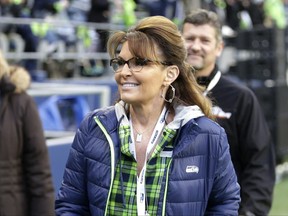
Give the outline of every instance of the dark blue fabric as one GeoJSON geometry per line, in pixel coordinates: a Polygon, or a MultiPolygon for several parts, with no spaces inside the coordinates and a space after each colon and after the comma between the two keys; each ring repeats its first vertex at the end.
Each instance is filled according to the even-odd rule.
{"type": "MultiPolygon", "coordinates": [[[[173,160],[169,172],[169,178],[166,205],[166,215],[238,215],[238,210],[240,199],[240,191],[235,172],[230,158],[229,147],[224,130],[216,123],[205,117],[201,117],[194,120],[190,120],[181,130],[172,156],[173,160]],[[199,172],[187,172],[187,166],[195,166],[199,168],[199,172]]],[[[117,121],[114,108],[112,107],[107,109],[99,110],[89,114],[82,123],[75,137],[67,163],[64,175],[64,179],[56,200],[56,215],[104,215],[111,179],[111,155],[109,145],[104,135],[93,119],[93,116],[97,115],[113,140],[115,151],[116,161],[117,163],[119,152],[119,144],[117,132],[117,121]]],[[[163,199],[160,200],[157,216],[160,215],[163,207],[163,199]]],[[[160,194],[164,194],[164,187],[162,187],[160,194]]]]}

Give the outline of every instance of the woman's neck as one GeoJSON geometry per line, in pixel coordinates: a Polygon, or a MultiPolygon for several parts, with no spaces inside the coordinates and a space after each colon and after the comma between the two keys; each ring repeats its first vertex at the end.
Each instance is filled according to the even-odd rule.
{"type": "Polygon", "coordinates": [[[158,120],[164,107],[164,103],[162,106],[152,106],[146,107],[140,106],[142,107],[131,105],[130,110],[130,115],[133,125],[137,125],[139,129],[143,127],[144,128],[153,124],[158,120]]]}

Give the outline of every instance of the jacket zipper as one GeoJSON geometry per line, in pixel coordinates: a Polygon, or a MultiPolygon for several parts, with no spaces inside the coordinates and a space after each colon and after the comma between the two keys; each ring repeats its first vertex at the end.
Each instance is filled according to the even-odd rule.
{"type": "Polygon", "coordinates": [[[171,157],[171,159],[168,165],[166,175],[166,180],[164,194],[163,203],[162,212],[162,216],[165,216],[166,208],[167,191],[168,190],[169,174],[171,163],[173,159],[171,157]]]}
{"type": "Polygon", "coordinates": [[[104,134],[109,144],[111,152],[111,174],[110,185],[107,199],[106,204],[105,211],[104,215],[106,216],[107,215],[108,207],[108,202],[109,202],[112,189],[114,177],[115,171],[115,151],[114,147],[113,142],[109,134],[97,116],[94,116],[94,119],[96,123],[100,128],[104,134]]]}

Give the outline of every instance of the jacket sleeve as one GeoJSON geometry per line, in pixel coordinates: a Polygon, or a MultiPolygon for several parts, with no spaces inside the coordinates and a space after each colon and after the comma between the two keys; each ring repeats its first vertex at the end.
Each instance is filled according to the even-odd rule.
{"type": "Polygon", "coordinates": [[[242,200],[239,212],[242,215],[246,215],[250,212],[256,215],[268,215],[272,202],[272,198],[275,181],[275,150],[270,132],[260,106],[254,94],[247,94],[242,99],[241,103],[242,105],[237,114],[237,123],[240,155],[241,165],[241,171],[238,176],[241,187],[241,196],[242,200]]]}
{"type": "Polygon", "coordinates": [[[238,216],[238,211],[240,203],[240,187],[237,181],[237,176],[234,169],[229,150],[229,146],[226,134],[222,128],[219,136],[218,151],[215,156],[216,169],[213,186],[209,199],[208,204],[205,215],[227,215],[231,216],[233,215],[238,216]]]}
{"type": "Polygon", "coordinates": [[[30,96],[26,95],[25,97],[26,103],[22,121],[23,127],[23,136],[24,140],[23,159],[25,178],[27,187],[27,191],[29,195],[29,215],[33,216],[44,215],[54,215],[54,203],[55,197],[51,174],[48,150],[46,144],[41,122],[38,112],[37,107],[33,100],[30,96]]]}
{"type": "Polygon", "coordinates": [[[62,183],[57,195],[55,205],[55,212],[57,216],[86,216],[90,215],[89,208],[89,204],[86,189],[86,166],[84,152],[84,145],[86,141],[87,132],[84,128],[89,127],[85,124],[87,124],[87,117],[81,124],[80,128],[77,131],[72,144],[64,172],[63,179],[62,183]]]}

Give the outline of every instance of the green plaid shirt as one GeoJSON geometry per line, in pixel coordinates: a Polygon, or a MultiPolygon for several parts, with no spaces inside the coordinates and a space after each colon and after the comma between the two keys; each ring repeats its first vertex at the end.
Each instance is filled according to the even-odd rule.
{"type": "MultiPolygon", "coordinates": [[[[108,215],[118,216],[125,215],[137,215],[137,163],[129,149],[130,133],[130,126],[121,126],[119,130],[119,134],[121,142],[121,159],[117,165],[115,177],[108,206],[108,215]],[[122,172],[123,184],[121,187],[121,172],[122,172]],[[124,206],[123,197],[125,200],[125,208],[124,206]],[[120,169],[120,162],[123,170],[120,169]]],[[[169,164],[171,157],[162,156],[160,153],[163,151],[173,151],[172,141],[177,131],[165,127],[159,140],[159,142],[156,146],[147,164],[146,173],[146,192],[148,212],[151,215],[156,215],[161,187],[166,185],[162,184],[163,178],[169,164]]]]}

